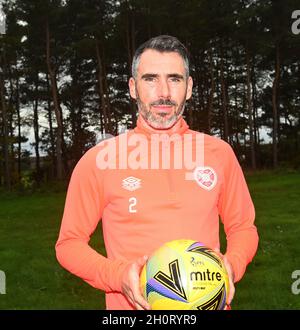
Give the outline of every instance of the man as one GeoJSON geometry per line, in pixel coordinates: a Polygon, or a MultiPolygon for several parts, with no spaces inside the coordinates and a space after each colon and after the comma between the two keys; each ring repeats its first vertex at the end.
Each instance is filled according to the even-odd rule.
{"type": "Polygon", "coordinates": [[[258,242],[257,230],[254,224],[255,211],[241,169],[230,146],[220,139],[190,130],[182,116],[186,101],[191,97],[193,81],[189,74],[189,63],[186,49],[176,38],[169,36],[159,36],[146,42],[137,49],[132,65],[132,76],[129,81],[130,96],[137,101],[139,113],[136,129],[103,142],[88,151],[78,163],[74,171],[69,185],[60,233],[56,246],[57,257],[61,265],[93,286],[106,292],[106,304],[108,309],[150,309],[149,305],[141,294],[139,286],[139,277],[141,270],[149,255],[165,242],[176,239],[191,239],[200,241],[212,249],[219,250],[219,215],[224,225],[227,241],[227,250],[223,257],[230,279],[230,292],[226,302],[230,304],[234,294],[234,283],[241,279],[248,264],[255,254],[258,242]],[[89,239],[101,218],[107,257],[102,256],[88,245],[89,239]],[[190,160],[197,158],[196,163],[190,160]]]}

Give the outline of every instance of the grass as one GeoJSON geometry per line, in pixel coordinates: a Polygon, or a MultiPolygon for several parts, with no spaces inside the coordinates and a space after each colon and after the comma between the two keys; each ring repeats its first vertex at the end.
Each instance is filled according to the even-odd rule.
{"type": "MultiPolygon", "coordinates": [[[[105,309],[104,293],[91,287],[80,279],[62,269],[56,261],[54,247],[57,237],[64,205],[65,193],[51,189],[51,191],[42,191],[31,194],[20,195],[13,193],[8,195],[0,193],[0,269],[6,273],[6,295],[0,295],[0,309],[105,309]]],[[[266,172],[259,172],[246,176],[256,209],[256,224],[258,228],[260,238],[259,249],[253,261],[248,267],[245,276],[236,286],[236,295],[232,305],[233,309],[300,309],[300,295],[294,295],[291,291],[291,286],[293,282],[291,275],[294,270],[300,269],[299,259],[300,251],[299,241],[300,237],[300,173],[266,172]]],[[[91,245],[100,252],[104,250],[100,226],[93,235],[91,245]]]]}
{"type": "MultiPolygon", "coordinates": [[[[0,295],[0,309],[95,309],[104,308],[104,294],[75,277],[60,267],[56,260],[54,246],[57,239],[64,204],[65,194],[56,192],[48,193],[43,192],[23,196],[11,195],[5,196],[1,194],[0,211],[0,269],[6,273],[6,295],[0,295]]],[[[100,251],[102,247],[99,243],[99,236],[97,247],[96,240],[99,230],[98,228],[92,239],[92,246],[100,251]]]]}
{"type": "Polygon", "coordinates": [[[300,268],[299,260],[300,250],[299,240],[300,236],[300,173],[267,172],[263,172],[246,177],[256,210],[256,223],[260,238],[259,247],[256,255],[253,261],[248,267],[245,275],[241,282],[236,285],[236,294],[232,308],[241,309],[300,309],[300,296],[292,293],[291,288],[293,281],[292,277],[292,272],[300,268]]]}

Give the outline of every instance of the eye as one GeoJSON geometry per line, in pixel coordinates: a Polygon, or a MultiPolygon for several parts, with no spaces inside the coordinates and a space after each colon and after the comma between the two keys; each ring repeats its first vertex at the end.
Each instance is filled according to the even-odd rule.
{"type": "Polygon", "coordinates": [[[176,82],[176,83],[181,81],[181,79],[177,77],[172,77],[170,78],[171,82],[176,82]]]}
{"type": "Polygon", "coordinates": [[[149,76],[151,77],[146,77],[142,78],[145,80],[143,81],[149,82],[153,82],[155,79],[155,77],[153,77],[149,76]]]}

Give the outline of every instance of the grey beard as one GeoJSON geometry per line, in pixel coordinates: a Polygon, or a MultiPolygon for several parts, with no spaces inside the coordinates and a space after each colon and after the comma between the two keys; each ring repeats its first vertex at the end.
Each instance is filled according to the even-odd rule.
{"type": "Polygon", "coordinates": [[[148,110],[140,100],[138,96],[136,100],[138,106],[139,114],[141,114],[145,121],[152,127],[158,129],[168,129],[172,127],[178,120],[182,115],[184,111],[186,102],[184,101],[179,105],[177,110],[169,119],[165,119],[163,118],[167,115],[163,113],[161,115],[160,113],[160,118],[158,118],[152,114],[150,110],[148,110]]]}

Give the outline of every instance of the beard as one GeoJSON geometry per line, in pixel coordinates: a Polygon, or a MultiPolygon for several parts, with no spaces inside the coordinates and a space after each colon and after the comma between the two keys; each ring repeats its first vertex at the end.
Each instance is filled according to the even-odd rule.
{"type": "Polygon", "coordinates": [[[179,105],[174,101],[161,99],[151,103],[148,105],[142,102],[139,97],[138,92],[136,99],[139,113],[150,126],[155,129],[168,129],[172,127],[179,120],[182,115],[184,111],[186,100],[185,102],[185,98],[179,105]],[[175,110],[173,114],[167,119],[167,113],[162,112],[157,114],[151,112],[151,106],[155,105],[167,105],[174,106],[175,110]]]}

